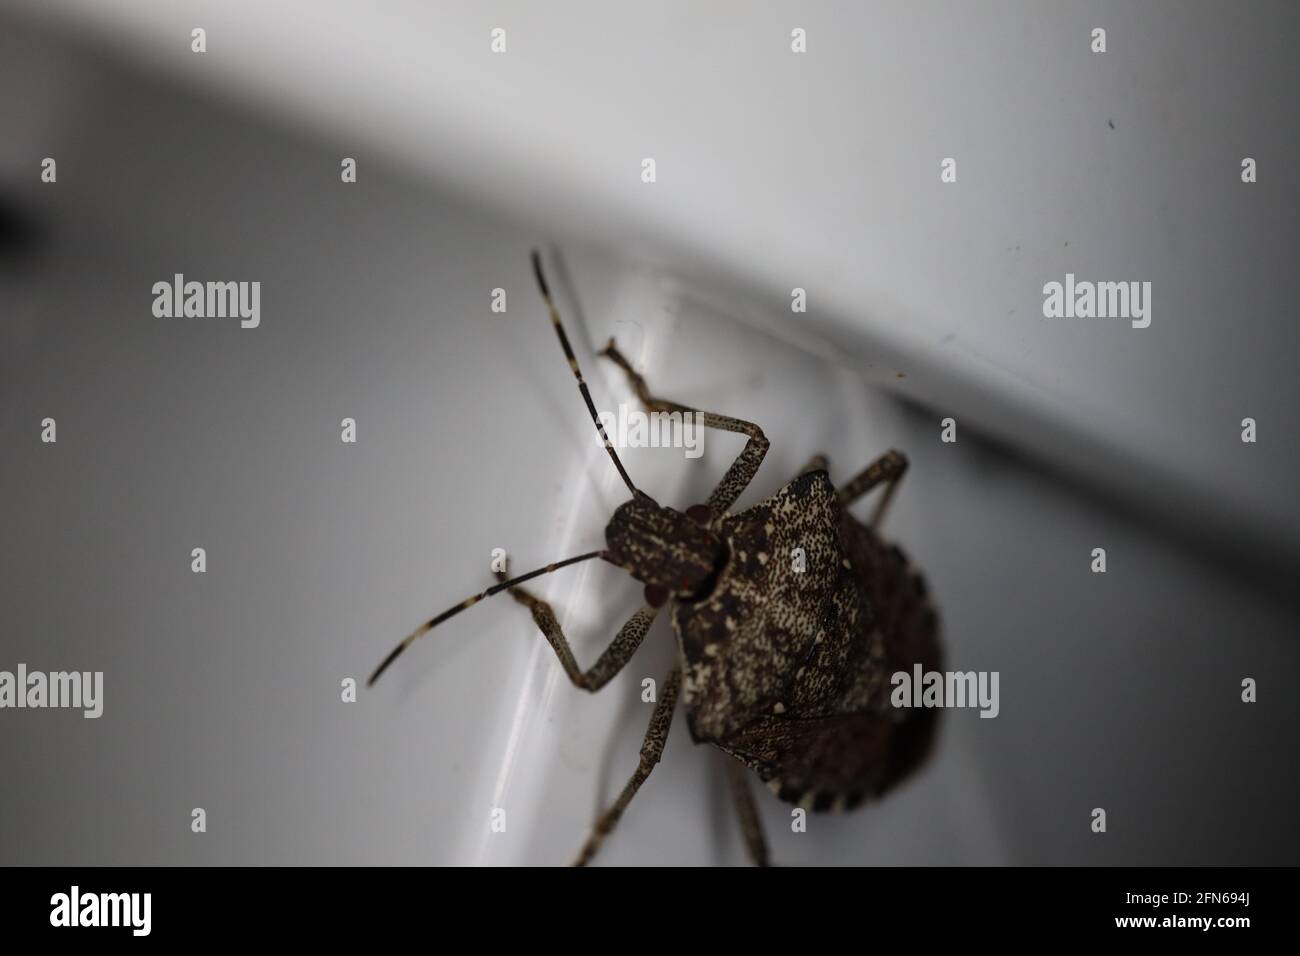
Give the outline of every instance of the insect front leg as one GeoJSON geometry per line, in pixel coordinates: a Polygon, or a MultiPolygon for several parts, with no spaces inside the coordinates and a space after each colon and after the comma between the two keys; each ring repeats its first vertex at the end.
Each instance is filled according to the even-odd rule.
{"type": "Polygon", "coordinates": [[[671,724],[681,683],[682,673],[680,663],[675,663],[671,672],[661,685],[661,692],[645,735],[639,758],[638,767],[615,802],[601,815],[575,861],[574,866],[585,866],[597,852],[604,840],[617,824],[624,811],[662,756],[671,724]]]}
{"type": "Polygon", "coordinates": [[[748,780],[749,771],[745,765],[729,755],[724,755],[729,785],[734,799],[736,810],[742,833],[750,859],[756,866],[765,867],[769,865],[768,850],[761,822],[748,780]]]}
{"type": "Polygon", "coordinates": [[[746,421],[703,411],[652,396],[644,379],[621,353],[612,337],[600,354],[612,360],[627,374],[630,384],[648,411],[697,415],[704,426],[748,436],[747,443],[709,497],[707,505],[714,520],[721,519],[752,480],[763,460],[770,444],[759,426],[746,421]]]}
{"type": "Polygon", "coordinates": [[[845,507],[883,482],[885,486],[884,492],[871,518],[870,525],[873,529],[879,525],[898,485],[908,466],[908,461],[902,454],[894,450],[890,450],[872,463],[865,469],[837,491],[839,503],[845,507]]]}
{"type": "MultiPolygon", "coordinates": [[[[647,605],[638,610],[622,627],[615,638],[590,669],[584,672],[578,665],[567,640],[550,605],[521,587],[513,587],[508,591],[518,602],[528,608],[534,620],[555,652],[567,676],[575,686],[593,693],[605,685],[628,662],[644,639],[657,613],[657,609],[647,605]]],[[[496,572],[498,580],[506,580],[504,572],[496,572]]]]}

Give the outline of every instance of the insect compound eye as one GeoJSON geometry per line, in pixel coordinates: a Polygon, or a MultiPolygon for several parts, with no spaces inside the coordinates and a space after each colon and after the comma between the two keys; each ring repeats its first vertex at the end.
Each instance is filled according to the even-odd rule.
{"type": "Polygon", "coordinates": [[[644,590],[644,599],[647,604],[654,608],[660,608],[667,602],[669,595],[668,589],[660,585],[652,584],[647,584],[644,590]]]}
{"type": "Polygon", "coordinates": [[[710,510],[706,504],[697,504],[688,508],[685,513],[690,518],[700,525],[707,525],[710,521],[712,516],[710,510]]]}

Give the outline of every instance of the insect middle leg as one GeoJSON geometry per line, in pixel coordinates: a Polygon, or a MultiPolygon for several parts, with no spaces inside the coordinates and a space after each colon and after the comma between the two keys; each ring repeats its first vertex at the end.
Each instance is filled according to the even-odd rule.
{"type": "MultiPolygon", "coordinates": [[[[639,609],[622,627],[615,638],[589,670],[583,671],[578,665],[567,640],[550,605],[521,587],[514,587],[508,591],[515,600],[529,609],[534,620],[555,652],[567,676],[575,686],[593,693],[605,685],[628,662],[644,639],[657,613],[657,609],[646,605],[639,609]]],[[[498,580],[506,580],[504,572],[496,572],[498,580]]]]}
{"type": "Polygon", "coordinates": [[[737,815],[749,857],[756,866],[764,867],[768,866],[768,850],[756,804],[748,780],[749,772],[745,765],[729,755],[724,755],[729,785],[734,799],[737,815]]]}
{"type": "Polygon", "coordinates": [[[879,525],[899,483],[908,466],[908,461],[902,454],[894,450],[890,450],[873,462],[865,469],[837,491],[839,503],[845,507],[883,482],[885,489],[874,511],[869,524],[874,529],[879,525]]]}
{"type": "Polygon", "coordinates": [[[617,348],[615,341],[612,337],[600,354],[614,361],[626,374],[632,387],[647,410],[653,412],[692,414],[700,416],[705,427],[747,435],[748,439],[745,446],[729,468],[706,502],[714,520],[723,516],[752,480],[763,460],[770,444],[759,426],[750,422],[696,409],[674,402],[652,396],[644,379],[617,348]]]}
{"type": "Polygon", "coordinates": [[[682,678],[680,663],[675,663],[671,672],[661,685],[661,692],[646,732],[640,753],[638,767],[615,802],[601,814],[575,861],[573,866],[585,866],[597,852],[604,840],[614,828],[629,804],[662,756],[671,724],[682,678]]]}

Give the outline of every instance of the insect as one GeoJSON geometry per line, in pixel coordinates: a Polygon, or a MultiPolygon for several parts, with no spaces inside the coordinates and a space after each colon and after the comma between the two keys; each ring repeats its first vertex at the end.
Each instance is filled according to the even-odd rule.
{"type": "Polygon", "coordinates": [[[889,701],[890,674],[920,665],[928,672],[942,666],[938,623],[923,579],[898,548],[880,538],[878,527],[908,465],[903,455],[890,450],[837,490],[832,484],[825,456],[815,456],[790,483],[759,504],[732,514],[730,509],[758,471],[770,444],[758,425],[654,397],[612,339],[600,354],[620,366],[647,411],[698,413],[706,427],[745,435],[748,441],[705,502],[680,511],[659,504],[634,484],[605,432],[547,284],[539,255],[533,252],[532,268],[560,344],[603,445],[632,497],[616,509],[605,530],[606,546],[509,579],[498,571],[498,583],[431,618],[404,639],[371,674],[370,686],[415,639],[489,596],[506,591],[527,608],[575,687],[597,692],[631,660],[661,609],[669,607],[679,652],[658,696],[635,771],[617,799],[600,815],[574,864],[590,862],[661,757],[679,696],[693,740],[722,750],[745,844],[753,862],[765,866],[769,855],[747,774],[752,770],[781,800],[816,811],[849,809],[883,794],[918,767],[934,741],[937,710],[893,708],[889,701]],[[644,603],[589,669],[579,667],[550,605],[520,586],[534,578],[594,558],[618,566],[644,584],[644,603]],[[877,486],[882,493],[870,521],[862,524],[846,509],[877,486]]]}

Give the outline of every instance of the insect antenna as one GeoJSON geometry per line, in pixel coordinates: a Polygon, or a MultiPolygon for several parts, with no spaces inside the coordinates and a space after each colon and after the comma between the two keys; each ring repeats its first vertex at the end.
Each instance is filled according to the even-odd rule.
{"type": "Polygon", "coordinates": [[[534,250],[531,255],[534,274],[562,348],[577,382],[578,386],[605,448],[623,481],[632,493],[636,496],[637,490],[620,460],[600,420],[558,312],[553,302],[543,270],[539,252],[534,250]]]}
{"type": "Polygon", "coordinates": [[[531,579],[577,563],[599,557],[603,558],[608,555],[603,549],[583,554],[550,564],[509,580],[497,584],[455,605],[426,622],[402,640],[374,671],[367,681],[367,686],[373,685],[376,681],[401,653],[407,649],[414,641],[445,621],[482,600],[531,579]]]}

